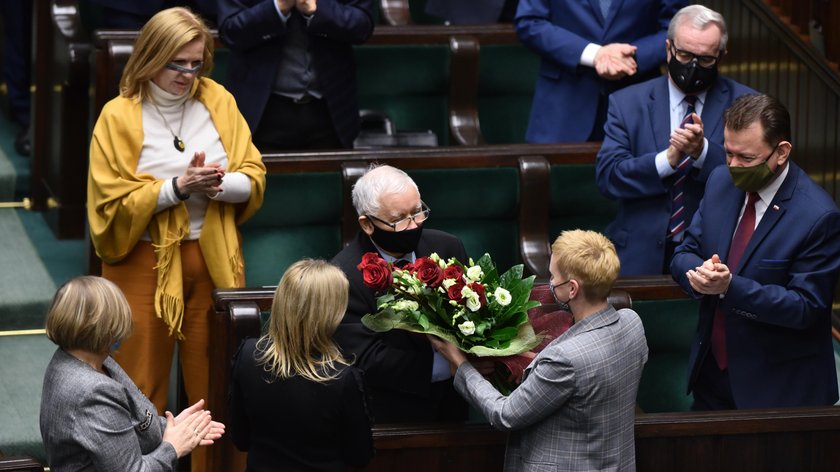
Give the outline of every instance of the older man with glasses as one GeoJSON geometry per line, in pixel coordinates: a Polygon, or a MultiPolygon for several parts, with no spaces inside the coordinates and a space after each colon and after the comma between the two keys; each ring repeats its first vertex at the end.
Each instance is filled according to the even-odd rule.
{"type": "Polygon", "coordinates": [[[423,227],[432,212],[422,201],[416,183],[402,170],[389,166],[374,166],[353,186],[352,197],[361,230],[356,238],[331,260],[345,272],[350,283],[348,309],[334,337],[346,355],[355,357],[356,365],[363,369],[371,394],[371,408],[376,423],[465,419],[467,405],[454,391],[447,361],[434,351],[426,337],[400,330],[377,334],[360,323],[363,315],[376,312],[376,293],[363,283],[362,275],[357,266],[366,252],[377,252],[386,260],[398,266],[435,252],[443,259],[454,257],[464,262],[467,258],[463,243],[454,235],[423,227]]]}
{"type": "Polygon", "coordinates": [[[714,168],[724,163],[723,136],[723,112],[736,98],[754,91],[732,80],[718,75],[718,66],[726,51],[728,36],[725,20],[720,14],[701,5],[691,5],[679,10],[670,22],[665,43],[669,74],[621,90],[610,96],[604,141],[596,160],[596,181],[602,194],[620,203],[616,218],[605,231],[614,243],[621,261],[621,275],[668,274],[670,260],[702,198],[707,178],[714,168]]]}

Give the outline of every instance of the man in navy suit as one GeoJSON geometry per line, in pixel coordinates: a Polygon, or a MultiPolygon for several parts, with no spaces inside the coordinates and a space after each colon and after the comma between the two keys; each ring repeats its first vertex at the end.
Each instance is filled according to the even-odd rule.
{"type": "Polygon", "coordinates": [[[605,139],[596,160],[596,182],[602,194],[619,202],[617,217],[605,230],[620,255],[622,276],[669,273],[670,259],[702,197],[706,180],[713,169],[724,162],[722,117],[725,110],[736,97],[754,91],[718,74],[717,67],[726,50],[728,36],[725,21],[720,14],[700,5],[692,5],[682,9],[672,18],[665,43],[669,74],[619,91],[610,97],[605,139]]]}
{"type": "Polygon", "coordinates": [[[531,143],[598,141],[602,140],[608,94],[632,83],[638,83],[658,75],[660,66],[665,58],[661,48],[669,21],[676,11],[688,2],[681,0],[520,0],[516,15],[515,24],[520,41],[542,57],[526,138],[531,143]]]}
{"type": "Polygon", "coordinates": [[[360,123],[356,92],[356,78],[353,45],[365,42],[373,32],[373,0],[218,0],[219,31],[223,41],[230,49],[228,88],[235,97],[242,113],[252,130],[254,142],[260,149],[319,149],[351,146],[360,129],[360,123]]]}
{"type": "Polygon", "coordinates": [[[840,270],[840,212],[830,195],[789,159],[792,153],[790,115],[779,101],[765,94],[740,97],[725,113],[726,166],[717,167],[708,178],[705,197],[671,263],[671,274],[687,293],[701,300],[699,324],[690,355],[689,391],[693,391],[695,410],[833,405],[839,398],[831,335],[831,317],[833,294],[840,270]]]}

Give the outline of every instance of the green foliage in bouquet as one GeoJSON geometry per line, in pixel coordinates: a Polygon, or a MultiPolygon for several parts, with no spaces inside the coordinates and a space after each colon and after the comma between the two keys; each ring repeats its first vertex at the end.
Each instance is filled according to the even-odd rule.
{"type": "Polygon", "coordinates": [[[516,265],[500,276],[488,253],[474,263],[471,258],[467,266],[454,258],[444,261],[434,254],[427,258],[418,258],[414,263],[402,268],[394,268],[375,253],[366,253],[357,268],[361,271],[366,285],[382,293],[377,300],[378,313],[364,315],[362,323],[373,331],[381,332],[397,329],[436,335],[457,345],[461,350],[479,356],[510,356],[530,350],[539,344],[541,337],[535,334],[527,315],[529,309],[539,306],[539,302],[529,299],[535,276],[523,278],[523,265],[516,265]]]}

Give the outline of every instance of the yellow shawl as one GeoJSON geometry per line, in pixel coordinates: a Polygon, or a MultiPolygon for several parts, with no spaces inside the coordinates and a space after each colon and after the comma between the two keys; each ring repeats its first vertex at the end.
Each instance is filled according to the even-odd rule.
{"type": "MultiPolygon", "coordinates": [[[[180,243],[189,234],[189,217],[184,202],[155,214],[160,187],[169,180],[158,180],[148,174],[135,172],[144,138],[142,120],[142,102],[120,96],[105,104],[95,126],[91,143],[87,200],[87,212],[91,236],[97,255],[106,263],[113,264],[125,258],[133,249],[145,230],[149,230],[157,260],[157,285],[155,295],[155,312],[180,339],[184,307],[180,243]]],[[[227,173],[237,171],[250,176],[251,192],[248,202],[234,204],[209,200],[199,241],[203,256],[216,288],[240,287],[244,285],[244,266],[238,225],[250,218],[262,205],[265,186],[265,169],[259,152],[252,142],[249,127],[239,111],[231,94],[220,85],[208,78],[199,78],[193,94],[208,110],[228,157],[227,173]]]]}

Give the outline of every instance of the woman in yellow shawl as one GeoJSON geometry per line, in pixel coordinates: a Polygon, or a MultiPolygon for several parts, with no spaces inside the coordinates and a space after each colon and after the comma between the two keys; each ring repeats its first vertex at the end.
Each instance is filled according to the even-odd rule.
{"type": "Polygon", "coordinates": [[[95,126],[91,144],[87,207],[92,242],[103,263],[102,274],[123,289],[134,316],[134,334],[125,340],[113,356],[161,412],[165,407],[174,345],[178,343],[186,391],[190,404],[208,396],[209,309],[213,289],[244,286],[243,262],[238,225],[253,215],[262,204],[265,184],[265,169],[259,152],[252,143],[250,131],[229,92],[206,76],[212,68],[213,40],[203,21],[185,8],[171,8],[157,14],[142,28],[120,82],[120,95],[106,104],[95,126]]]}

